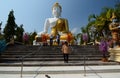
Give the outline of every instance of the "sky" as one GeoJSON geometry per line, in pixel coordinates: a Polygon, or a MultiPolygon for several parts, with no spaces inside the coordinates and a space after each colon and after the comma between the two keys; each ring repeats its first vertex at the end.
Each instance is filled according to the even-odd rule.
{"type": "Polygon", "coordinates": [[[0,23],[2,20],[2,29],[4,28],[7,22],[9,12],[12,10],[14,11],[15,21],[18,26],[21,26],[19,25],[23,24],[23,29],[24,27],[25,32],[32,32],[36,31],[38,33],[42,31],[43,31],[44,27],[44,23],[46,18],[50,18],[53,17],[52,14],[52,7],[55,2],[58,2],[62,7],[62,12],[61,17],[67,19],[69,24],[69,28],[72,33],[80,33],[81,31],[81,27],[86,26],[88,23],[88,16],[92,14],[96,14],[99,15],[102,10],[103,7],[110,7],[110,8],[115,6],[115,5],[118,0],[0,0],[0,23]]]}

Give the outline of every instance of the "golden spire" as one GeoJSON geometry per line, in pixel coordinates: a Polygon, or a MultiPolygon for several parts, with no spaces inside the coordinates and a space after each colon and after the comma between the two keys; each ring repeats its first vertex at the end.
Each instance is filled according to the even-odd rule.
{"type": "Polygon", "coordinates": [[[57,2],[52,6],[52,10],[54,7],[59,7],[62,12],[62,9],[61,4],[60,6],[58,2],[57,2]]]}
{"type": "Polygon", "coordinates": [[[116,18],[116,16],[114,12],[112,14],[111,21],[116,18]]]}

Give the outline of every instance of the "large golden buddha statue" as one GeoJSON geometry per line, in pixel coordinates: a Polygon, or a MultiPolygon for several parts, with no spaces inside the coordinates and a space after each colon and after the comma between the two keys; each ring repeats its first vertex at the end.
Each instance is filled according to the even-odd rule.
{"type": "Polygon", "coordinates": [[[44,31],[43,31],[36,35],[38,36],[35,37],[41,37],[41,35],[46,35],[48,39],[49,39],[51,35],[54,36],[54,39],[57,35],[58,33],[60,36],[60,40],[62,40],[71,41],[73,38],[73,36],[69,30],[68,22],[67,19],[63,18],[61,18],[62,7],[58,4],[60,3],[55,3],[52,7],[52,13],[53,17],[51,18],[47,18],[44,24],[44,31]],[[50,28],[51,29],[49,35],[48,32],[48,28],[50,28]]]}

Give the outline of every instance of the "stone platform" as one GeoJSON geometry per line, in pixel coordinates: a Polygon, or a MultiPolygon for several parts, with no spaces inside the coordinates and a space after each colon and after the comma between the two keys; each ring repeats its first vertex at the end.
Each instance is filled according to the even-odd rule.
{"type": "Polygon", "coordinates": [[[107,65],[105,66],[85,66],[87,67],[81,66],[36,66],[32,67],[26,66],[28,67],[23,67],[22,76],[21,73],[21,67],[17,66],[18,67],[8,67],[0,66],[0,77],[3,78],[119,78],[120,76],[120,65],[107,65]]]}

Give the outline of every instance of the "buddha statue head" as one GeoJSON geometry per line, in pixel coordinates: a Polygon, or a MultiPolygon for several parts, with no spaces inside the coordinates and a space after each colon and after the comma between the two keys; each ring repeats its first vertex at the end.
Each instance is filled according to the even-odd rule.
{"type": "Polygon", "coordinates": [[[61,16],[62,9],[60,5],[58,4],[60,3],[55,3],[52,8],[52,12],[53,16],[57,18],[61,16]]]}

